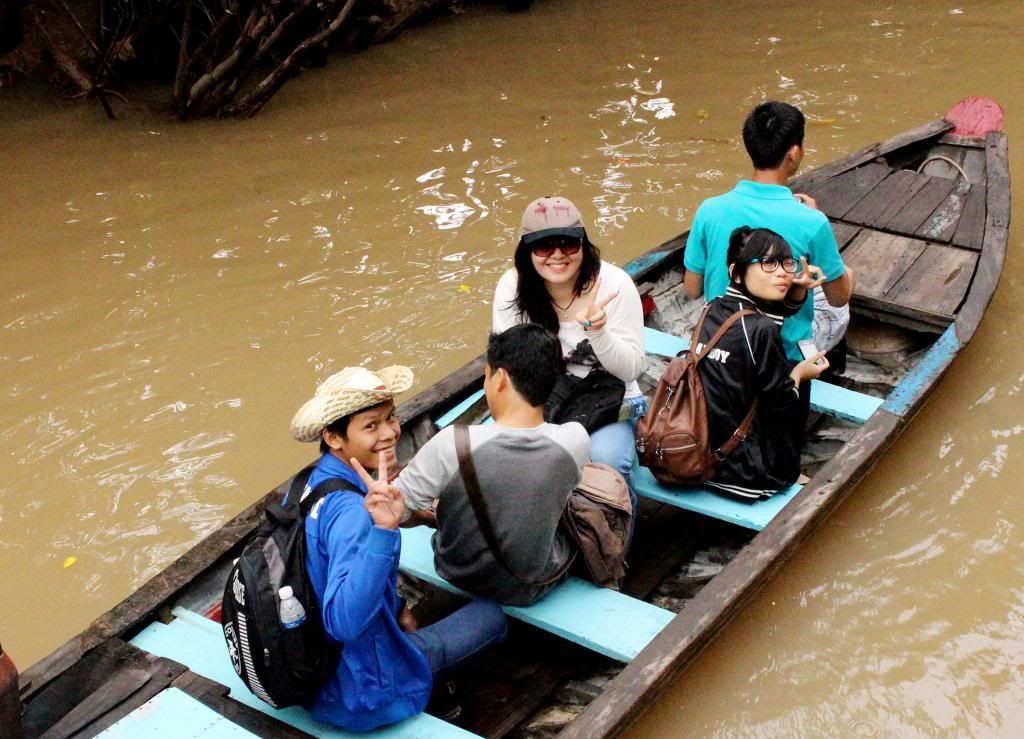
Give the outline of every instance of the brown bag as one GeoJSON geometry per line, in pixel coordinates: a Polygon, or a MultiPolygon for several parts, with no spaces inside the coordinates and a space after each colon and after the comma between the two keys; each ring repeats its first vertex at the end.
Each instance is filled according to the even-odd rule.
{"type": "Polygon", "coordinates": [[[740,444],[748,433],[758,405],[756,397],[744,420],[730,438],[716,450],[712,450],[709,437],[706,402],[698,365],[715,346],[728,329],[743,316],[754,313],[749,310],[738,311],[728,318],[699,352],[692,351],[698,344],[701,329],[709,309],[709,305],[701,315],[691,339],[690,349],[671,361],[656,389],[647,415],[637,423],[636,444],[640,464],[649,468],[656,479],[663,483],[686,486],[699,486],[712,477],[718,464],[740,444]]]}
{"type": "Polygon", "coordinates": [[[617,590],[625,572],[625,562],[634,512],[627,485],[622,475],[606,464],[588,462],[584,467],[581,483],[571,492],[562,519],[562,524],[575,541],[582,556],[591,580],[598,585],[617,590]]]}

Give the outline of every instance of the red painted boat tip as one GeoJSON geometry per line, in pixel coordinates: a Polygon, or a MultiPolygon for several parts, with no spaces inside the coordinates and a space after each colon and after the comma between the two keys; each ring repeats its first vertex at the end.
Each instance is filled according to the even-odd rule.
{"type": "Polygon", "coordinates": [[[989,132],[1002,130],[1004,119],[1004,111],[1000,105],[990,98],[978,96],[971,96],[959,102],[948,111],[944,117],[956,126],[950,133],[957,135],[973,137],[983,137],[989,132]]]}

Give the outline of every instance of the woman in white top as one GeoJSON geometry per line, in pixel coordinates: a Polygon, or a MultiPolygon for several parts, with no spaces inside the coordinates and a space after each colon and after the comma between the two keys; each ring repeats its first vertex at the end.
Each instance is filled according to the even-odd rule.
{"type": "Polygon", "coordinates": [[[498,333],[518,323],[531,322],[541,324],[558,334],[569,372],[582,378],[599,366],[625,383],[625,394],[618,421],[591,432],[591,460],[611,465],[629,481],[635,452],[634,435],[635,422],[647,409],[636,379],[644,368],[643,318],[640,295],[627,272],[600,259],[599,249],[589,241],[578,209],[563,197],[543,197],[529,204],[524,214],[514,261],[515,267],[504,274],[497,284],[493,306],[493,330],[498,333]]]}

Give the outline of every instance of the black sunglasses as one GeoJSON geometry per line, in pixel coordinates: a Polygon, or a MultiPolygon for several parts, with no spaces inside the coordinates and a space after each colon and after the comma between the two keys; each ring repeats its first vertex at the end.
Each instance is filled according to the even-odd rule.
{"type": "Polygon", "coordinates": [[[545,239],[531,246],[531,250],[534,255],[543,258],[548,258],[557,250],[561,251],[564,256],[571,256],[577,254],[582,248],[582,240],[578,239],[564,238],[556,238],[551,238],[545,239]]]}

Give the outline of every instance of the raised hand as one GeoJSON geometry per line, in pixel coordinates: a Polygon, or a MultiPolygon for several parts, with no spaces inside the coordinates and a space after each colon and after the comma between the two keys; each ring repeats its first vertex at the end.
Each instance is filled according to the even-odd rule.
{"type": "Polygon", "coordinates": [[[585,331],[596,331],[601,329],[607,324],[607,315],[604,309],[618,295],[617,291],[609,294],[603,298],[598,297],[602,279],[598,278],[592,291],[593,297],[586,309],[576,314],[576,319],[583,327],[585,331]]]}
{"type": "Polygon", "coordinates": [[[807,381],[818,378],[829,366],[828,360],[825,357],[825,352],[819,352],[819,353],[796,364],[791,371],[790,375],[798,387],[802,381],[807,381]]]}
{"type": "Polygon", "coordinates": [[[378,458],[378,476],[376,480],[370,475],[356,458],[350,458],[351,465],[363,481],[367,488],[367,493],[364,500],[364,506],[377,526],[393,530],[399,528],[405,508],[405,502],[400,490],[388,483],[388,473],[387,458],[385,452],[380,452],[378,458]]]}
{"type": "Polygon", "coordinates": [[[805,205],[814,209],[819,210],[816,200],[812,197],[804,193],[794,193],[793,197],[800,202],[805,205]]]}
{"type": "Polygon", "coordinates": [[[818,267],[814,265],[809,265],[805,257],[801,256],[800,260],[801,268],[798,273],[794,275],[792,287],[802,288],[809,291],[825,282],[825,276],[822,270],[818,267]]]}

